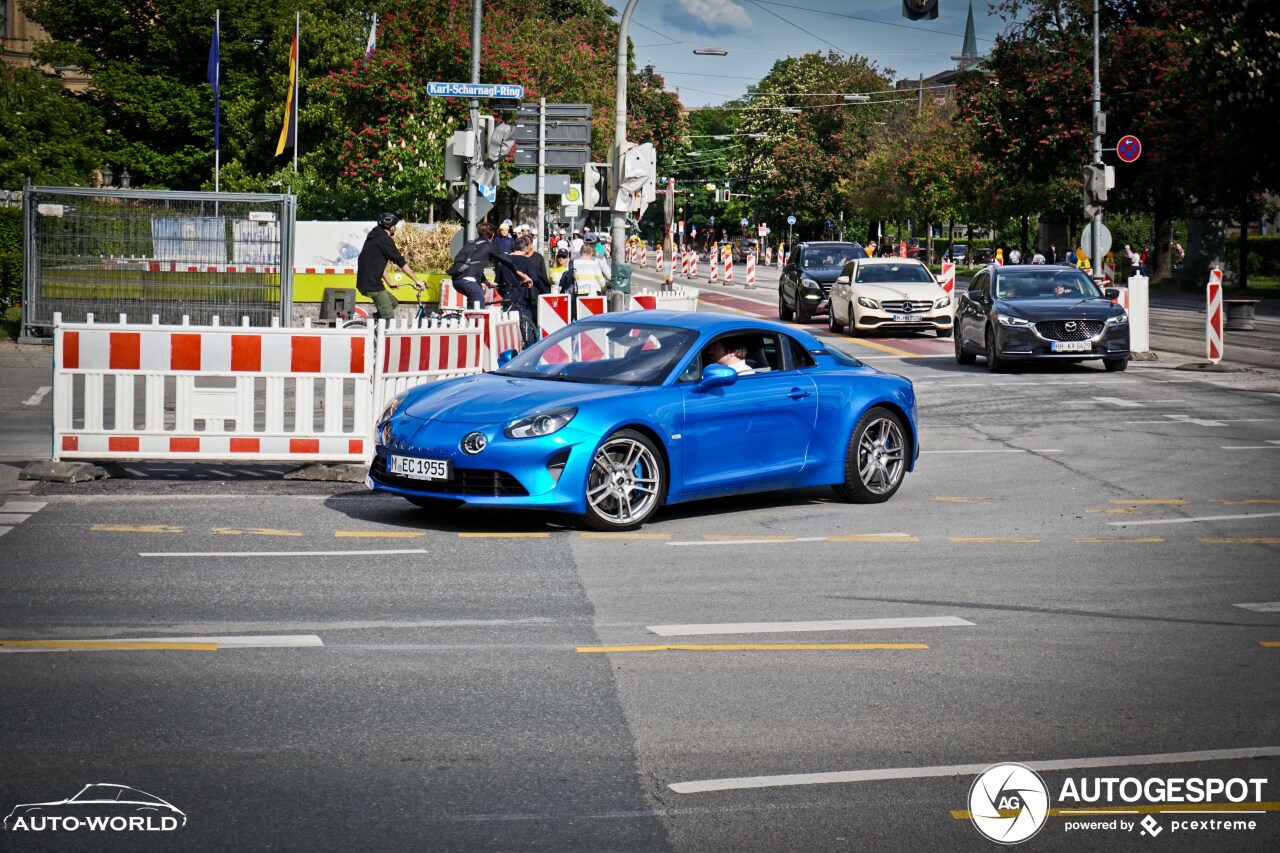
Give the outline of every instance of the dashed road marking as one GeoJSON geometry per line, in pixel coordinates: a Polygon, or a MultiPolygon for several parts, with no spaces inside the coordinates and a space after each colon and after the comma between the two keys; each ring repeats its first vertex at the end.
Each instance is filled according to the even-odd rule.
{"type": "Polygon", "coordinates": [[[550,538],[551,532],[458,532],[458,538],[550,538]]]}
{"type": "Polygon", "coordinates": [[[991,502],[995,498],[985,497],[949,496],[933,496],[932,501],[953,503],[970,504],[986,503],[991,502]]]}
{"type": "Polygon", "coordinates": [[[176,637],[84,640],[53,639],[49,640],[10,640],[0,639],[0,652],[11,651],[94,651],[127,650],[214,651],[222,649],[245,648],[283,648],[320,647],[324,645],[320,637],[315,635],[261,635],[255,636],[176,637]]]}
{"type": "Polygon", "coordinates": [[[1064,452],[1060,449],[1034,449],[1002,448],[1000,449],[968,449],[946,450],[922,450],[920,454],[979,454],[1002,453],[1057,453],[1064,452]]]}
{"type": "Polygon", "coordinates": [[[903,534],[852,534],[848,535],[833,535],[826,537],[827,541],[836,542],[920,542],[919,537],[903,534]]]}
{"type": "Polygon", "coordinates": [[[1236,607],[1257,612],[1280,612],[1280,601],[1276,602],[1242,603],[1233,605],[1236,607]]]}
{"type": "Polygon", "coordinates": [[[425,532],[419,531],[369,531],[347,530],[334,531],[335,538],[420,538],[426,536],[425,532]]]}
{"type": "Polygon", "coordinates": [[[1280,641],[1264,641],[1260,643],[1263,647],[1272,648],[1280,648],[1280,641]]]}
{"type": "Polygon", "coordinates": [[[1280,499],[1244,499],[1240,500],[1218,499],[1209,500],[1210,503],[1225,505],[1273,505],[1280,504],[1280,499]]]}
{"type": "Polygon", "coordinates": [[[44,397],[52,391],[52,386],[40,386],[33,395],[24,401],[23,405],[28,406],[38,406],[44,397]]]}
{"type": "Polygon", "coordinates": [[[289,530],[265,528],[251,528],[247,529],[227,528],[218,527],[211,530],[212,535],[239,535],[243,534],[250,535],[285,537],[300,537],[304,535],[302,531],[289,530]]]}
{"type": "Polygon", "coordinates": [[[159,524],[147,525],[118,525],[96,524],[89,529],[93,532],[122,532],[179,534],[184,532],[184,528],[180,526],[159,524]]]}
{"type": "Polygon", "coordinates": [[[1267,513],[1228,515],[1197,517],[1177,519],[1168,519],[1108,522],[1111,526],[1129,526],[1209,522],[1232,520],[1244,520],[1275,517],[1280,516],[1280,512],[1275,513],[1267,513]]]}
{"type": "Polygon", "coordinates": [[[1156,537],[1100,537],[1096,538],[1076,538],[1072,541],[1079,543],[1092,544],[1115,543],[1135,544],[1156,543],[1162,543],[1166,541],[1164,538],[1156,537]]]}
{"type": "MultiPolygon", "coordinates": [[[[939,777],[977,776],[990,767],[993,761],[971,764],[877,769],[729,778],[672,783],[667,786],[676,793],[688,794],[730,790],[820,784],[829,784],[939,777]]],[[[1099,757],[1019,762],[1038,772],[1094,768],[1144,766],[1226,760],[1242,760],[1280,756],[1280,747],[1270,747],[1212,750],[1176,753],[1099,757]]]]}
{"type": "Polygon", "coordinates": [[[424,547],[415,549],[351,550],[303,551],[245,551],[191,552],[139,552],[139,557],[150,558],[228,558],[251,557],[302,557],[335,556],[345,557],[354,556],[371,556],[417,554],[428,553],[424,547]]]}
{"type": "Polygon", "coordinates": [[[866,643],[830,644],[796,643],[761,643],[757,644],[678,644],[578,647],[576,651],[582,653],[615,653],[638,652],[689,651],[818,651],[841,650],[927,650],[929,645],[918,643],[886,643],[882,644],[866,643]]]}
{"type": "Polygon", "coordinates": [[[1263,445],[1245,446],[1223,446],[1219,449],[1228,450],[1275,450],[1280,449],[1280,440],[1267,440],[1267,444],[1263,445]]]}
{"type": "Polygon", "coordinates": [[[788,544],[804,542],[816,542],[827,541],[827,537],[793,537],[769,538],[747,537],[749,538],[715,539],[703,541],[678,541],[666,542],[668,546],[684,547],[695,546],[718,546],[770,544],[788,544]]]}
{"type": "Polygon", "coordinates": [[[1174,498],[1167,499],[1110,499],[1108,503],[1129,506],[1164,505],[1185,505],[1189,503],[1188,499],[1174,498]]]}
{"type": "Polygon", "coordinates": [[[950,541],[958,543],[1010,543],[1037,544],[1042,542],[1041,538],[997,537],[956,537],[948,537],[950,541]]]}
{"type": "Polygon", "coordinates": [[[653,533],[623,533],[593,532],[585,531],[580,533],[580,538],[587,539],[643,540],[654,541],[666,541],[672,538],[671,534],[653,533]]]}
{"type": "Polygon", "coordinates": [[[1121,408],[1143,408],[1145,404],[1116,397],[1110,397],[1094,396],[1092,399],[1101,403],[1106,403],[1121,408]]]}
{"type": "Polygon", "coordinates": [[[940,617],[914,617],[794,622],[722,623],[647,626],[646,630],[661,636],[677,636],[776,633],[796,633],[857,630],[883,630],[913,628],[968,627],[976,624],[958,617],[944,616],[940,617]]]}
{"type": "Polygon", "coordinates": [[[1198,539],[1198,541],[1205,544],[1238,544],[1261,545],[1273,545],[1280,544],[1280,537],[1206,537],[1198,539]]]}
{"type": "MultiPolygon", "coordinates": [[[[703,539],[707,541],[748,542],[756,542],[761,541],[765,538],[758,535],[708,534],[704,534],[703,539]]],[[[796,541],[796,537],[788,535],[766,537],[769,542],[783,542],[796,541]]]]}

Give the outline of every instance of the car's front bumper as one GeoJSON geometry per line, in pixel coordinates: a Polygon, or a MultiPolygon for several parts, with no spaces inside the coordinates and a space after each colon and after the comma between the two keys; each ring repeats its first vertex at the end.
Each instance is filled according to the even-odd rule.
{"type": "Polygon", "coordinates": [[[1034,327],[1000,326],[997,336],[997,340],[1000,357],[1007,360],[1063,360],[1112,359],[1128,358],[1130,351],[1129,326],[1125,324],[1117,326],[1107,326],[1098,334],[1087,339],[1088,350],[1060,352],[1054,350],[1052,340],[1041,335],[1034,327]]]}
{"type": "Polygon", "coordinates": [[[946,330],[953,328],[954,320],[951,308],[935,309],[920,315],[921,319],[917,321],[906,321],[898,319],[904,315],[858,306],[854,311],[854,327],[861,330],[872,330],[899,329],[906,331],[935,330],[946,330]]]}
{"type": "Polygon", "coordinates": [[[408,496],[460,501],[470,505],[539,508],[578,513],[585,511],[584,487],[598,438],[568,426],[549,436],[521,439],[506,438],[499,426],[482,427],[400,418],[393,419],[390,435],[379,434],[367,479],[370,489],[408,496]],[[451,477],[447,480],[422,480],[387,473],[387,459],[391,455],[448,460],[451,477]],[[461,439],[470,432],[482,432],[489,441],[482,452],[472,455],[460,450],[461,439]]]}

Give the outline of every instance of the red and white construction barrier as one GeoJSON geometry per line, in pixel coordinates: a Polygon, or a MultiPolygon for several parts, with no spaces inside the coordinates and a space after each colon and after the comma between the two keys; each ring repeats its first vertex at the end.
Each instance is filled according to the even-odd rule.
{"type": "Polygon", "coordinates": [[[656,271],[662,273],[665,269],[665,246],[658,246],[656,252],[656,271]]]}
{"type": "Polygon", "coordinates": [[[771,266],[773,263],[773,251],[772,247],[766,247],[765,252],[765,266],[771,266]]]}
{"type": "Polygon", "coordinates": [[[943,263],[939,283],[943,291],[949,296],[953,297],[952,305],[955,306],[955,263],[948,261],[943,263]]]}
{"type": "Polygon", "coordinates": [[[1222,360],[1224,348],[1223,320],[1222,271],[1218,269],[1212,269],[1207,287],[1206,351],[1208,360],[1212,363],[1217,364],[1222,360]]]}
{"type": "Polygon", "coordinates": [[[641,267],[647,266],[648,260],[647,245],[642,244],[638,247],[639,255],[639,263],[641,267]]]}
{"type": "Polygon", "coordinates": [[[1112,286],[1115,281],[1115,263],[1103,262],[1103,270],[1104,286],[1112,286]]]}
{"type": "Polygon", "coordinates": [[[439,304],[442,309],[454,309],[465,310],[467,307],[465,294],[459,291],[455,290],[450,279],[443,279],[440,284],[440,302],[439,304]]]}
{"type": "Polygon", "coordinates": [[[727,245],[722,248],[722,254],[724,269],[724,281],[726,285],[731,284],[733,280],[732,247],[727,245]]]}
{"type": "Polygon", "coordinates": [[[709,279],[709,283],[718,283],[719,279],[719,249],[718,244],[713,244],[709,253],[709,264],[710,268],[709,279]]]}
{"type": "Polygon", "coordinates": [[[746,270],[746,288],[753,288],[756,280],[756,256],[754,251],[747,253],[746,270]]]}
{"type": "Polygon", "coordinates": [[[698,264],[698,256],[696,251],[690,253],[690,278],[695,279],[699,276],[698,264]]]}

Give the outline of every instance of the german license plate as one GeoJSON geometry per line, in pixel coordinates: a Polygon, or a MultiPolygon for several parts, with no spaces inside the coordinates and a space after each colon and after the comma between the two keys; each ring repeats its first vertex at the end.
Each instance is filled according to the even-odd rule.
{"type": "Polygon", "coordinates": [[[1092,341],[1051,341],[1051,348],[1053,352],[1088,352],[1092,350],[1092,341]]]}
{"type": "Polygon", "coordinates": [[[391,455],[389,459],[388,473],[413,479],[428,480],[448,480],[450,476],[450,465],[448,460],[432,459],[391,455]]]}
{"type": "Polygon", "coordinates": [[[901,314],[892,316],[895,322],[920,322],[924,319],[922,314],[901,314]]]}

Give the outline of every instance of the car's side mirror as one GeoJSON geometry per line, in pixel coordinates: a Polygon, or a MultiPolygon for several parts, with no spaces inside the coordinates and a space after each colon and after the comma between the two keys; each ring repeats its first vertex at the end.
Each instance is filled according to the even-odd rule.
{"type": "Polygon", "coordinates": [[[514,349],[502,350],[498,357],[497,364],[500,369],[504,367],[518,355],[518,351],[514,349]]]}
{"type": "Polygon", "coordinates": [[[850,284],[850,277],[842,275],[842,276],[837,277],[835,284],[850,284]]]}
{"type": "Polygon", "coordinates": [[[985,293],[979,289],[974,289],[967,291],[966,296],[972,301],[979,304],[985,304],[985,293]]]}
{"type": "Polygon", "coordinates": [[[1104,291],[1104,295],[1108,300],[1115,301],[1119,299],[1121,295],[1120,290],[1116,288],[1106,288],[1104,291]]]}
{"type": "Polygon", "coordinates": [[[700,391],[708,391],[716,388],[725,387],[733,384],[737,381],[738,375],[737,371],[731,367],[714,362],[703,369],[700,381],[696,387],[700,391]]]}

